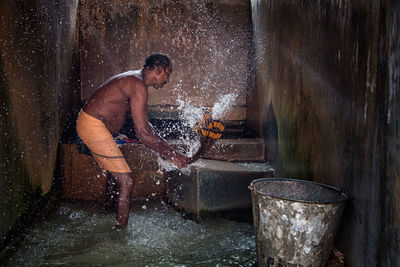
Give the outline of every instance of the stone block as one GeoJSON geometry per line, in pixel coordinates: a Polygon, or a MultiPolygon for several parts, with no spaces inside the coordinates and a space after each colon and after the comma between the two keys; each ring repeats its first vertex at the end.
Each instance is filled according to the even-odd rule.
{"type": "Polygon", "coordinates": [[[176,171],[167,173],[166,192],[167,197],[172,204],[178,209],[190,214],[198,221],[205,218],[211,213],[217,213],[242,209],[251,209],[251,194],[248,188],[252,180],[264,177],[274,177],[274,171],[270,166],[264,163],[253,163],[249,164],[210,160],[202,159],[190,166],[190,173],[184,173],[176,171]]]}
{"type": "Polygon", "coordinates": [[[106,174],[101,169],[90,155],[79,153],[76,145],[72,144],[63,144],[62,146],[61,165],[63,177],[62,191],[62,197],[66,199],[98,200],[104,199],[105,195],[106,174]]]}
{"type": "MultiPolygon", "coordinates": [[[[97,164],[92,156],[84,153],[79,153],[78,149],[78,145],[72,144],[63,144],[62,147],[61,165],[63,178],[63,188],[62,196],[64,199],[97,200],[103,200],[105,197],[105,190],[107,174],[97,164]]],[[[144,146],[139,144],[125,144],[120,147],[134,175],[134,181],[133,198],[156,198],[165,197],[165,176],[164,172],[160,171],[157,162],[157,158],[156,154],[144,146]]]]}

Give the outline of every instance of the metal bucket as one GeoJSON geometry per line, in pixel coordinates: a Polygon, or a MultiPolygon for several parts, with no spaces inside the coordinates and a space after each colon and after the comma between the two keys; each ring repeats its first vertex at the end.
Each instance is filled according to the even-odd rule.
{"type": "Polygon", "coordinates": [[[325,266],[337,231],[347,196],[334,187],[313,182],[282,178],[263,178],[252,181],[249,188],[252,192],[252,202],[258,266],[325,266]]]}

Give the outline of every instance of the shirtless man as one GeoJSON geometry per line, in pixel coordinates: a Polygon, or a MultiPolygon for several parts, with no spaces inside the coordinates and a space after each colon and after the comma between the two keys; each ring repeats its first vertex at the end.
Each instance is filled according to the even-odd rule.
{"type": "Polygon", "coordinates": [[[112,133],[116,133],[122,126],[126,118],[127,112],[131,112],[137,137],[142,143],[151,149],[168,158],[179,168],[186,167],[190,159],[174,149],[162,138],[156,132],[148,120],[147,102],[148,98],[148,87],[152,86],[156,89],[160,89],[169,81],[169,77],[172,72],[172,65],[170,59],[165,55],[157,53],[148,56],[142,69],[126,72],[112,77],[101,86],[89,100],[78,115],[77,124],[77,132],[80,137],[89,148],[99,166],[109,172],[109,177],[107,181],[107,198],[117,197],[117,225],[124,229],[128,221],[133,184],[133,175],[122,154],[112,137],[112,133]],[[111,196],[116,192],[117,196],[111,196]]]}

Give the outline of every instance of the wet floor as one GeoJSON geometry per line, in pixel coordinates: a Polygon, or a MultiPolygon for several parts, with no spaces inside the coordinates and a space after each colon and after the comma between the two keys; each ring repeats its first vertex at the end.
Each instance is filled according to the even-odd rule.
{"type": "Polygon", "coordinates": [[[252,224],[222,219],[211,219],[205,222],[198,223],[184,218],[161,200],[152,201],[136,201],[132,210],[127,229],[120,231],[114,228],[115,220],[113,214],[107,214],[97,207],[79,204],[67,203],[61,203],[60,206],[48,220],[32,227],[28,232],[20,250],[14,255],[7,266],[173,266],[252,266],[255,262],[256,257],[254,235],[252,224]]]}

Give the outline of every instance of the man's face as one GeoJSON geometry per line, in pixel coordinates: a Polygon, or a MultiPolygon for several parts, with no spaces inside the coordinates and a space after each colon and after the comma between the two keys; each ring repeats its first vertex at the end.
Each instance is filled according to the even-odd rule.
{"type": "Polygon", "coordinates": [[[169,67],[165,69],[160,66],[158,67],[157,67],[153,82],[153,87],[157,89],[161,89],[166,84],[169,82],[169,78],[171,73],[172,73],[172,67],[169,67]]]}

